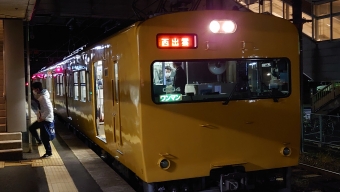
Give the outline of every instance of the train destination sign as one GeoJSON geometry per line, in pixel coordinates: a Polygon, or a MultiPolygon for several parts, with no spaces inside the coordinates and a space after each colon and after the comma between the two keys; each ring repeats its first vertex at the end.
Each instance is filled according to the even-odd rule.
{"type": "Polygon", "coordinates": [[[157,37],[157,47],[163,49],[188,49],[197,48],[197,35],[195,34],[158,34],[157,37]]]}

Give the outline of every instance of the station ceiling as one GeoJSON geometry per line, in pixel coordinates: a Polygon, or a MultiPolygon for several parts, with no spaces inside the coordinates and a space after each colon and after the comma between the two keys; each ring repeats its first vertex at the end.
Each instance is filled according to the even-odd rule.
{"type": "Polygon", "coordinates": [[[133,23],[138,20],[143,20],[156,13],[179,11],[183,9],[189,10],[196,9],[201,0],[0,0],[0,19],[24,19],[24,25],[25,37],[29,37],[29,48],[31,71],[34,72],[43,67],[59,61],[76,49],[84,45],[100,39],[133,23]]]}
{"type": "MultiPolygon", "coordinates": [[[[9,19],[13,18],[25,20],[24,24],[25,38],[29,37],[29,53],[31,67],[31,71],[34,72],[45,66],[47,66],[61,60],[76,49],[86,44],[90,44],[131,24],[138,20],[143,20],[153,15],[161,13],[168,12],[203,9],[207,6],[207,2],[218,1],[222,2],[226,0],[0,0],[0,19],[4,18],[9,19]]],[[[310,0],[314,3],[321,0],[310,0]]],[[[25,57],[27,55],[25,44],[25,57]]],[[[284,0],[292,2],[292,0],[284,0]]]]}

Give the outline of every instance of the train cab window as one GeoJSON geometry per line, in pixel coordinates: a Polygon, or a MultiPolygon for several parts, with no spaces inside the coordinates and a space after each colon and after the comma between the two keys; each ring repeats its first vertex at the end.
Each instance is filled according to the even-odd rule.
{"type": "Polygon", "coordinates": [[[74,84],[73,82],[74,86],[74,100],[79,100],[79,88],[78,84],[79,86],[78,79],[78,72],[74,72],[73,76],[74,76],[73,80],[74,78],[74,84]]]}
{"type": "Polygon", "coordinates": [[[290,61],[286,58],[281,58],[269,59],[247,59],[229,60],[225,59],[211,60],[164,61],[157,61],[151,64],[152,84],[152,98],[155,103],[192,102],[225,101],[233,100],[274,99],[288,97],[290,94],[290,61]]]}
{"type": "Polygon", "coordinates": [[[85,70],[83,71],[78,72],[80,73],[80,101],[85,102],[86,102],[87,93],[86,92],[86,72],[85,70]]]}

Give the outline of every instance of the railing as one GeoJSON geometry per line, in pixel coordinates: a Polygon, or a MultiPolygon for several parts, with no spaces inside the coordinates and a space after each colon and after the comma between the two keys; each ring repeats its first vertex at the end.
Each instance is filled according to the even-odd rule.
{"type": "Polygon", "coordinates": [[[303,124],[302,135],[302,151],[306,150],[304,149],[308,144],[320,147],[325,146],[327,146],[340,149],[340,116],[325,115],[315,114],[311,114],[309,115],[305,115],[303,124]]]}
{"type": "Polygon", "coordinates": [[[328,85],[322,89],[312,96],[312,112],[314,113],[329,102],[335,99],[339,96],[340,96],[340,84],[339,82],[335,82],[328,85]]]}

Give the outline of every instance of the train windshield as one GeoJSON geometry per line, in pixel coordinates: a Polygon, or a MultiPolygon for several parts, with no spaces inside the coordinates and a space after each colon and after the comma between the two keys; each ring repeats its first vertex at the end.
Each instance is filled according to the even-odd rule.
{"type": "Polygon", "coordinates": [[[286,58],[275,58],[273,59],[244,59],[230,60],[226,59],[210,60],[158,61],[153,62],[151,66],[152,84],[152,98],[155,103],[159,104],[163,103],[194,102],[224,101],[233,100],[245,100],[274,98],[274,99],[286,97],[290,96],[290,61],[286,58]]]}

